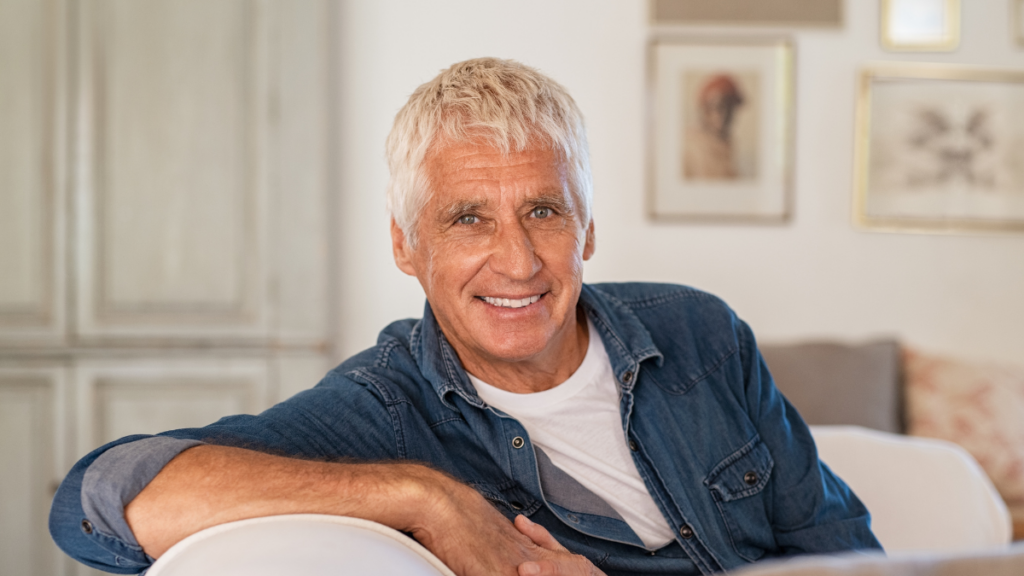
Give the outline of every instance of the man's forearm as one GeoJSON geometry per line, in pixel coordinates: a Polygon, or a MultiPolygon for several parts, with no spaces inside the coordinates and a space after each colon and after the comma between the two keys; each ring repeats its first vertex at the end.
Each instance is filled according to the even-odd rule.
{"type": "Polygon", "coordinates": [[[335,463],[299,460],[230,447],[203,445],[186,450],[173,459],[125,508],[125,517],[138,542],[151,557],[159,557],[176,542],[207,527],[249,518],[292,513],[315,513],[350,516],[371,520],[404,531],[412,532],[422,529],[423,519],[434,517],[429,507],[445,499],[438,497],[458,486],[456,482],[440,472],[413,463],[335,463]]]}

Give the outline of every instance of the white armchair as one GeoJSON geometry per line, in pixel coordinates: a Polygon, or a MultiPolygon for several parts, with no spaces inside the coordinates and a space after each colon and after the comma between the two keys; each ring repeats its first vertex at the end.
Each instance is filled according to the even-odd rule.
{"type": "Polygon", "coordinates": [[[164,554],[147,572],[147,576],[282,576],[298,574],[312,576],[455,576],[444,564],[425,548],[399,532],[375,522],[347,517],[307,514],[264,517],[224,524],[201,531],[179,542],[164,554]]]}
{"type": "Polygon", "coordinates": [[[812,426],[811,430],[818,447],[820,459],[848,483],[872,514],[872,529],[890,555],[906,552],[968,552],[1006,545],[1012,538],[1011,520],[1007,508],[990,481],[972,456],[959,446],[946,441],[897,435],[854,426],[812,426]]]}

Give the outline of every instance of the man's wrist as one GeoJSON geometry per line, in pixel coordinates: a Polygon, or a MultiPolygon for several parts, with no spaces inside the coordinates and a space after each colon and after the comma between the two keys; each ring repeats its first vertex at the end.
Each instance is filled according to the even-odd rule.
{"type": "MultiPolygon", "coordinates": [[[[442,522],[453,509],[453,496],[463,489],[472,490],[446,474],[424,465],[411,463],[389,463],[370,466],[362,472],[367,475],[366,482],[375,484],[379,507],[373,518],[369,518],[401,531],[413,533],[425,530],[430,531],[435,522],[442,522]]],[[[364,495],[371,492],[356,492],[364,495]]]]}

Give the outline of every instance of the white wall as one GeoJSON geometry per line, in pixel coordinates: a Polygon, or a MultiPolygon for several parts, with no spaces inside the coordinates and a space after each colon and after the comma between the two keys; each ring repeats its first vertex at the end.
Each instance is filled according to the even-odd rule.
{"type": "Polygon", "coordinates": [[[665,224],[650,222],[644,210],[646,1],[638,0],[520,0],[516,2],[376,0],[345,2],[339,9],[340,205],[338,240],[341,244],[341,351],[346,356],[374,343],[378,331],[392,319],[421,315],[423,298],[417,282],[398,271],[392,262],[383,193],[387,177],[382,146],[394,115],[415,87],[455,61],[486,55],[518,59],[551,75],[571,91],[587,118],[594,171],[598,248],[586,271],[587,282],[642,280],[686,283],[721,295],[749,322],[762,340],[791,340],[822,336],[854,340],[892,334],[925,350],[1024,363],[1024,235],[922,235],[871,233],[854,230],[850,221],[856,71],[869,61],[930,61],[1024,68],[1024,51],[1012,44],[1008,21],[1010,0],[963,1],[962,47],[950,54],[890,54],[879,48],[877,0],[846,0],[846,21],[842,29],[794,31],[797,48],[797,133],[794,219],[786,226],[665,224]]]}

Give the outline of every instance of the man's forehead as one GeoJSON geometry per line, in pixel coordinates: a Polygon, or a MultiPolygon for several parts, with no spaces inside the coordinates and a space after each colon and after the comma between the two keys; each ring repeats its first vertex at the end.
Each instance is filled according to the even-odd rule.
{"type": "Polygon", "coordinates": [[[521,169],[528,166],[544,168],[558,174],[565,174],[567,167],[565,161],[549,147],[538,144],[532,145],[522,150],[503,150],[482,141],[460,141],[458,142],[438,142],[433,145],[424,159],[427,168],[435,177],[449,177],[454,174],[470,171],[482,173],[521,169]]]}
{"type": "Polygon", "coordinates": [[[428,155],[426,162],[434,199],[446,207],[453,204],[476,205],[484,206],[507,199],[510,192],[520,202],[529,202],[533,200],[569,201],[567,170],[565,163],[550,149],[540,147],[506,153],[493,147],[484,145],[459,143],[446,146],[428,155]]]}

